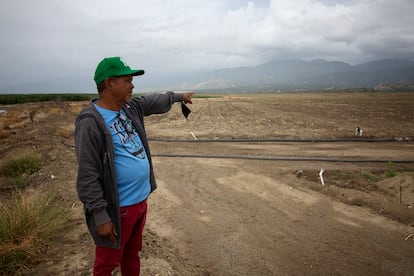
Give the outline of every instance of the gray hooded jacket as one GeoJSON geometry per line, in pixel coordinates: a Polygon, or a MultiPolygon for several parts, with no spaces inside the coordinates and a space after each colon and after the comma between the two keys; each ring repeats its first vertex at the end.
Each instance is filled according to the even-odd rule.
{"type": "MultiPolygon", "coordinates": [[[[103,118],[94,106],[93,101],[79,113],[75,123],[75,143],[78,165],[77,188],[78,195],[84,206],[86,221],[89,230],[94,240],[96,245],[116,248],[120,248],[120,210],[117,186],[115,179],[114,160],[114,150],[113,143],[110,131],[106,126],[103,118]],[[96,226],[109,222],[112,221],[116,228],[118,234],[116,245],[97,234],[96,226]]],[[[153,114],[161,114],[169,111],[174,102],[179,102],[183,100],[183,94],[177,94],[173,92],[168,92],[164,94],[155,94],[147,95],[131,99],[128,103],[123,106],[127,115],[131,120],[141,139],[148,157],[150,165],[150,178],[151,192],[156,189],[156,185],[148,142],[145,131],[144,124],[144,117],[153,114]]]]}

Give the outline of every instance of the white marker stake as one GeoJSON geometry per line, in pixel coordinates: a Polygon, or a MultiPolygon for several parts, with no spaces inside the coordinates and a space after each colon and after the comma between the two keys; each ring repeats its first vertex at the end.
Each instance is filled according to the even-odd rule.
{"type": "Polygon", "coordinates": [[[197,140],[198,140],[194,133],[192,131],[190,132],[194,139],[197,140]]]}
{"type": "Polygon", "coordinates": [[[326,185],[324,183],[323,174],[324,170],[322,167],[319,173],[320,181],[321,181],[321,185],[326,185]]]}

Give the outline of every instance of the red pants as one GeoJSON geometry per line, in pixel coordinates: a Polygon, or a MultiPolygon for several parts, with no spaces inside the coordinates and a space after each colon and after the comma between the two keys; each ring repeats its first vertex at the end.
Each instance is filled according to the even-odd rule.
{"type": "Polygon", "coordinates": [[[142,248],[142,236],[147,214],[147,202],[144,201],[137,204],[120,208],[121,214],[121,248],[119,249],[97,246],[96,251],[94,267],[94,275],[111,275],[111,273],[119,264],[122,275],[139,275],[140,271],[140,263],[139,252],[142,248]]]}

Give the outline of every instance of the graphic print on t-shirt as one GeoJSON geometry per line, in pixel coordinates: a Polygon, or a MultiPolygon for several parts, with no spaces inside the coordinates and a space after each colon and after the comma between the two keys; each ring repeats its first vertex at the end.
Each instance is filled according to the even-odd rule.
{"type": "Polygon", "coordinates": [[[133,126],[131,121],[121,109],[118,117],[114,120],[110,127],[119,138],[122,145],[129,153],[139,158],[144,159],[145,157],[145,153],[139,136],[136,130],[133,126]]]}

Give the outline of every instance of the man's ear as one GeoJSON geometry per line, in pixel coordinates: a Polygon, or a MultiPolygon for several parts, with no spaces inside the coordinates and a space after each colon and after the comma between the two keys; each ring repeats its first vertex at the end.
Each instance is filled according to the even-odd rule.
{"type": "Polygon", "coordinates": [[[104,84],[106,88],[111,89],[113,85],[113,82],[114,80],[110,78],[106,78],[104,81],[104,84]]]}

